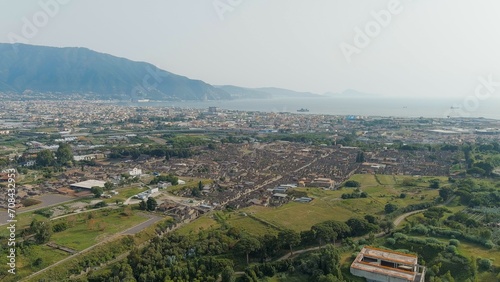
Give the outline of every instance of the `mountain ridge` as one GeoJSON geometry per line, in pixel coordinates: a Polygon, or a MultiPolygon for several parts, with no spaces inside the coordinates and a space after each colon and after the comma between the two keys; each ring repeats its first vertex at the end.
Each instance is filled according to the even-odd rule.
{"type": "Polygon", "coordinates": [[[309,92],[303,92],[274,87],[265,87],[251,88],[232,85],[212,85],[201,80],[191,79],[159,68],[147,62],[135,61],[96,51],[83,47],[55,47],[21,44],[0,43],[0,92],[17,94],[21,98],[33,93],[44,95],[49,93],[51,98],[66,98],[73,94],[89,94],[82,96],[100,99],[129,100],[133,101],[144,100],[196,100],[200,101],[213,100],[246,99],[297,98],[342,97],[367,97],[372,95],[349,89],[339,93],[329,93],[320,94],[309,92]]]}
{"type": "Polygon", "coordinates": [[[0,91],[7,92],[21,93],[28,91],[43,93],[60,93],[61,95],[75,93],[94,93],[103,98],[126,100],[148,99],[163,100],[215,100],[232,98],[228,93],[200,80],[195,80],[160,69],[150,63],[134,61],[80,47],[52,47],[21,44],[12,44],[0,43],[0,91]]]}

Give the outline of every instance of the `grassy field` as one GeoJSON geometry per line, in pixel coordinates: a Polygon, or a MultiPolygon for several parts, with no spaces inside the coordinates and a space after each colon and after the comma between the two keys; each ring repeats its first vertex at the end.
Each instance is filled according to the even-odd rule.
{"type": "Polygon", "coordinates": [[[183,180],[187,183],[181,185],[171,186],[167,188],[167,191],[172,193],[178,191],[189,188],[194,188],[198,187],[198,183],[201,181],[203,185],[212,183],[212,180],[196,178],[188,177],[181,177],[179,178],[183,180]]]}
{"type": "Polygon", "coordinates": [[[241,213],[232,213],[230,217],[227,222],[230,226],[235,227],[245,232],[260,236],[267,234],[277,234],[279,230],[273,227],[259,221],[249,216],[242,215],[241,213]]]}
{"type": "MultiPolygon", "coordinates": [[[[297,231],[309,230],[313,225],[327,220],[345,221],[352,217],[362,217],[368,214],[384,217],[384,206],[390,202],[402,207],[419,203],[433,201],[438,195],[438,190],[428,188],[428,179],[420,178],[423,184],[418,186],[404,187],[395,183],[402,182],[406,176],[384,176],[383,183],[393,183],[382,186],[374,175],[362,174],[364,175],[354,175],[349,179],[361,182],[361,190],[368,193],[368,198],[346,199],[341,199],[342,194],[351,193],[355,190],[351,188],[345,188],[335,191],[326,190],[315,188],[298,188],[294,190],[305,192],[315,200],[309,203],[302,203],[292,202],[276,208],[271,207],[253,206],[240,210],[281,228],[288,228],[297,231]],[[399,197],[402,193],[406,194],[405,198],[399,197]]],[[[236,217],[228,222],[245,229],[260,234],[265,231],[260,222],[235,216],[236,217]]],[[[433,180],[436,177],[428,177],[433,180]]]]}
{"type": "Polygon", "coordinates": [[[136,187],[129,187],[127,188],[115,189],[119,194],[112,197],[112,198],[107,199],[103,200],[108,203],[113,203],[117,201],[123,202],[130,197],[140,193],[141,192],[146,191],[146,188],[136,187]]]}
{"type": "MultiPolygon", "coordinates": [[[[16,277],[25,276],[49,266],[56,262],[65,258],[70,255],[65,252],[58,250],[42,245],[35,245],[24,248],[22,251],[18,251],[16,255],[16,277]],[[41,259],[40,264],[36,264],[37,259],[41,259]]],[[[4,255],[0,259],[0,273],[2,274],[7,273],[6,262],[7,264],[7,259],[4,255]]],[[[0,281],[19,281],[15,279],[11,280],[3,280],[0,274],[0,281]]]]}
{"type": "Polygon", "coordinates": [[[479,245],[474,244],[466,242],[465,243],[462,239],[460,245],[459,244],[458,250],[461,254],[467,257],[473,257],[490,259],[495,267],[500,267],[500,253],[498,250],[492,249],[486,249],[486,248],[479,245]]]}
{"type": "Polygon", "coordinates": [[[316,199],[309,203],[306,204],[302,203],[292,202],[283,206],[276,208],[257,206],[252,206],[241,210],[247,213],[280,227],[290,229],[297,231],[302,231],[310,229],[315,224],[328,220],[334,220],[345,221],[355,214],[352,212],[332,202],[336,201],[330,200],[316,199]]]}
{"type": "MultiPolygon", "coordinates": [[[[82,250],[91,246],[117,233],[125,230],[147,220],[147,218],[137,214],[133,214],[129,216],[125,216],[120,214],[119,210],[107,212],[106,210],[95,211],[93,219],[88,219],[88,213],[75,215],[75,225],[61,232],[55,233],[52,235],[51,240],[57,244],[62,245],[77,250],[82,250]]],[[[60,220],[63,221],[71,220],[68,217],[60,220]]]]}
{"type": "Polygon", "coordinates": [[[176,231],[180,234],[181,234],[185,235],[193,233],[197,233],[201,230],[206,230],[220,227],[220,225],[218,222],[211,218],[207,215],[206,215],[197,219],[190,223],[183,226],[176,231]]]}

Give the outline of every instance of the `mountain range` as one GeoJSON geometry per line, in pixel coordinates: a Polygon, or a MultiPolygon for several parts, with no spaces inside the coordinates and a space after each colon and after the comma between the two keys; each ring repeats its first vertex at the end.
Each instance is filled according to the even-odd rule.
{"type": "MultiPolygon", "coordinates": [[[[76,94],[90,94],[99,99],[138,100],[144,99],[157,100],[201,100],[241,99],[296,98],[302,97],[306,98],[343,95],[327,93],[323,95],[307,92],[300,92],[279,88],[270,87],[258,88],[248,88],[230,85],[214,86],[199,80],[195,80],[160,69],[149,63],[132,61],[127,59],[93,51],[86,48],[72,47],[61,48],[20,44],[12,44],[0,43],[0,92],[17,94],[21,96],[28,93],[49,93],[53,97],[64,97],[76,94]]],[[[360,95],[354,90],[349,90],[354,97],[360,95]]]]}

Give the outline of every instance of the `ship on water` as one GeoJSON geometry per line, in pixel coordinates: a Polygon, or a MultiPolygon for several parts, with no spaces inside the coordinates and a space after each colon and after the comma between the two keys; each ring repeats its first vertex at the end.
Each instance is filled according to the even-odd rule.
{"type": "Polygon", "coordinates": [[[305,108],[300,108],[302,109],[298,109],[297,112],[309,112],[309,110],[305,108]]]}

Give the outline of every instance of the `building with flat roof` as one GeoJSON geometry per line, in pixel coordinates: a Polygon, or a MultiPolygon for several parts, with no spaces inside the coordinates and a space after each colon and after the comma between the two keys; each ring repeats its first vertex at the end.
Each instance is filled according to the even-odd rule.
{"type": "Polygon", "coordinates": [[[366,278],[368,282],[425,282],[425,267],[418,264],[418,257],[414,255],[371,247],[364,247],[357,256],[351,265],[350,271],[353,275],[366,278]]]}
{"type": "Polygon", "coordinates": [[[105,181],[95,180],[89,180],[85,181],[72,184],[70,184],[70,186],[72,189],[79,190],[85,190],[83,189],[90,190],[92,187],[97,186],[103,188],[104,188],[105,181]]]}

